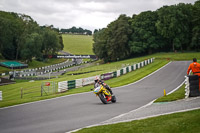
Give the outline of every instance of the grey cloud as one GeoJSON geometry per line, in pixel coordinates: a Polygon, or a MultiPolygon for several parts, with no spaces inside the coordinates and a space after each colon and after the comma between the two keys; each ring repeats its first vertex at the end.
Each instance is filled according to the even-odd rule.
{"type": "Polygon", "coordinates": [[[67,28],[71,26],[80,26],[84,28],[90,28],[90,30],[94,30],[94,28],[102,28],[107,26],[110,22],[115,20],[121,14],[126,14],[131,17],[134,14],[138,14],[143,11],[151,10],[155,10],[165,5],[169,5],[176,4],[181,2],[186,3],[193,3],[197,0],[0,0],[0,10],[7,11],[22,13],[29,15],[41,25],[48,24],[52,24],[56,27],[63,28],[67,28]]]}

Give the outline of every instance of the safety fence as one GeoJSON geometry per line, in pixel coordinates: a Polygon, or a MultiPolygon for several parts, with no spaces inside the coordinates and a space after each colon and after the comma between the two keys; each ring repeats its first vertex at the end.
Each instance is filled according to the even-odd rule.
{"type": "Polygon", "coordinates": [[[28,80],[44,80],[56,78],[54,77],[15,77],[15,79],[28,80]]]}
{"type": "Polygon", "coordinates": [[[199,79],[198,75],[188,75],[190,76],[185,76],[185,98],[192,97],[200,96],[199,83],[199,79]]]}
{"type": "Polygon", "coordinates": [[[60,70],[66,68],[73,66],[75,63],[73,62],[66,62],[62,63],[49,66],[43,67],[32,69],[25,70],[21,71],[19,71],[19,75],[18,73],[19,77],[35,76],[45,74],[51,72],[60,70]],[[69,64],[70,63],[72,64],[69,64]]]}
{"type": "Polygon", "coordinates": [[[98,75],[92,77],[79,79],[67,81],[58,82],[58,92],[63,92],[69,90],[67,89],[72,89],[82,87],[87,85],[92,84],[94,83],[94,79],[98,78],[103,80],[107,80],[113,78],[121,76],[127,73],[135,70],[145,66],[153,62],[154,60],[154,58],[150,58],[152,59],[148,59],[139,63],[137,63],[131,66],[124,67],[121,69],[113,72],[109,72],[104,74],[98,75]]]}
{"type": "Polygon", "coordinates": [[[51,81],[45,81],[47,82],[42,82],[41,86],[35,86],[23,88],[21,88],[21,99],[25,97],[40,97],[46,95],[44,96],[54,94],[56,93],[56,87],[55,82],[51,81]]]}

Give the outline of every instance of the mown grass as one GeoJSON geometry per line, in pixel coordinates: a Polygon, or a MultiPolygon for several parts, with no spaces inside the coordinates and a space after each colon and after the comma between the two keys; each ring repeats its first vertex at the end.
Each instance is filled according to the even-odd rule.
{"type": "Polygon", "coordinates": [[[172,93],[168,95],[161,97],[155,100],[157,101],[154,102],[166,102],[175,101],[180,99],[184,99],[185,97],[185,85],[182,85],[179,89],[172,93]]]}
{"type": "Polygon", "coordinates": [[[47,66],[55,64],[61,63],[67,60],[68,59],[47,59],[46,61],[42,62],[34,60],[31,62],[29,62],[28,66],[29,64],[29,68],[35,68],[47,66]]]}
{"type": "Polygon", "coordinates": [[[0,65],[0,73],[3,73],[11,71],[12,70],[4,67],[2,67],[0,65]]]}
{"type": "Polygon", "coordinates": [[[62,37],[63,37],[64,49],[63,51],[68,52],[72,54],[81,55],[94,55],[94,54],[92,50],[93,37],[92,36],[82,35],[75,35],[63,34],[62,37]]]}
{"type": "Polygon", "coordinates": [[[197,110],[189,111],[188,112],[176,113],[173,114],[156,117],[141,120],[137,120],[130,122],[121,123],[109,125],[86,128],[76,132],[79,133],[198,133],[200,130],[200,116],[199,118],[200,113],[200,109],[197,110]]]}
{"type": "Polygon", "coordinates": [[[197,58],[197,60],[200,60],[200,53],[198,52],[184,52],[186,53],[182,52],[179,52],[175,53],[172,52],[168,53],[160,53],[154,54],[154,58],[155,57],[158,59],[168,59],[172,61],[181,61],[188,60],[192,61],[193,58],[197,58]]]}

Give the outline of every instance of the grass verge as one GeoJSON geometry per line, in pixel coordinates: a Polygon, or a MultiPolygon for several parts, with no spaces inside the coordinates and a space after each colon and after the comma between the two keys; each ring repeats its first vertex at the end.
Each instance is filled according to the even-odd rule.
{"type": "Polygon", "coordinates": [[[137,133],[196,133],[200,131],[200,122],[199,124],[200,119],[199,114],[200,116],[200,109],[196,110],[186,112],[178,113],[151,118],[141,120],[137,120],[130,122],[121,123],[109,125],[100,126],[96,127],[86,128],[79,131],[76,133],[134,133],[132,132],[137,133]]]}
{"type": "Polygon", "coordinates": [[[182,85],[179,89],[172,93],[168,95],[158,98],[155,102],[166,102],[175,101],[180,99],[184,99],[185,97],[185,85],[186,84],[182,85]]]}

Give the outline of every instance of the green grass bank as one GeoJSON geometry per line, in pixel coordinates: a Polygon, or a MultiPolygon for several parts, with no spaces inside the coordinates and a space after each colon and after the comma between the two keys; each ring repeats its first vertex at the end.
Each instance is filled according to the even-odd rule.
{"type": "Polygon", "coordinates": [[[64,47],[63,51],[68,52],[72,54],[79,55],[79,54],[82,55],[94,55],[93,51],[92,50],[93,44],[92,46],[93,42],[93,36],[83,35],[76,35],[66,34],[62,34],[63,41],[64,45],[64,47]]]}
{"type": "Polygon", "coordinates": [[[187,111],[189,112],[178,113],[167,115],[156,117],[140,120],[136,120],[131,122],[127,122],[109,125],[86,128],[76,132],[77,133],[198,133],[200,130],[200,119],[199,114],[200,116],[200,110],[198,109],[199,110],[187,111]]]}

